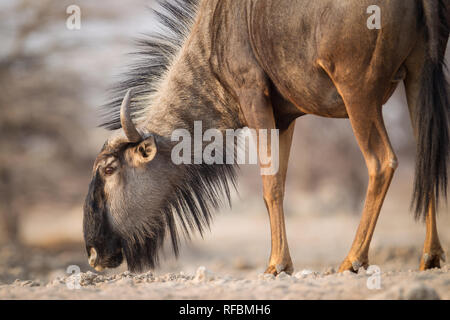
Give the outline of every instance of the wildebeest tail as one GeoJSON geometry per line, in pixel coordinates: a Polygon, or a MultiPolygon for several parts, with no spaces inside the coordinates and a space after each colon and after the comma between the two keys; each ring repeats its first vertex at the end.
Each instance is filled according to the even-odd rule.
{"type": "Polygon", "coordinates": [[[434,194],[437,203],[440,196],[447,196],[447,165],[450,151],[449,128],[450,113],[449,94],[449,87],[445,75],[445,49],[449,34],[449,19],[450,5],[447,0],[422,0],[423,16],[426,26],[426,32],[428,52],[422,73],[421,86],[416,110],[414,125],[417,135],[417,150],[413,202],[416,218],[425,217],[427,210],[434,194]]]}

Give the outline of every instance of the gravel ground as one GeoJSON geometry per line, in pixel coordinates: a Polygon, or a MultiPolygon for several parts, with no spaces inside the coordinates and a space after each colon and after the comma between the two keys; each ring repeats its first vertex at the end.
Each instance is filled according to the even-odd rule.
{"type": "MultiPolygon", "coordinates": [[[[160,267],[152,272],[141,274],[132,274],[126,271],[126,266],[96,274],[88,265],[83,243],[78,241],[63,245],[56,239],[52,242],[36,233],[30,240],[33,244],[46,243],[45,248],[28,246],[24,248],[0,247],[0,299],[450,299],[450,264],[444,264],[442,268],[419,273],[418,269],[424,236],[424,226],[412,220],[410,214],[400,214],[392,208],[393,214],[382,215],[373,240],[370,258],[371,264],[378,266],[380,273],[376,274],[361,270],[359,274],[348,273],[340,274],[335,272],[350,247],[359,217],[346,215],[326,216],[311,215],[287,217],[288,238],[295,269],[293,277],[283,274],[277,277],[263,275],[270,249],[269,231],[266,216],[257,214],[240,215],[232,213],[218,216],[210,233],[182,247],[179,259],[175,260],[167,250],[160,267]],[[81,273],[71,275],[67,272],[74,264],[81,273]],[[380,289],[376,289],[377,279],[380,279],[380,289]]],[[[450,252],[450,235],[447,231],[450,224],[450,215],[442,215],[439,220],[440,236],[445,251],[450,252]]],[[[45,230],[45,236],[49,235],[53,219],[46,220],[34,221],[32,230],[38,231],[45,230]],[[39,222],[47,228],[37,227],[39,222]]],[[[67,238],[71,226],[81,224],[70,219],[68,225],[57,224],[54,229],[63,230],[67,238]]],[[[80,237],[78,229],[71,238],[80,237]]],[[[81,217],[77,212],[73,217],[81,217]]]]}
{"type": "Polygon", "coordinates": [[[407,271],[380,273],[380,289],[376,289],[375,275],[362,270],[357,274],[350,273],[340,274],[330,270],[324,273],[320,273],[309,270],[303,270],[292,276],[282,273],[278,276],[248,273],[247,277],[241,279],[230,276],[216,274],[203,267],[199,267],[195,274],[173,273],[157,275],[151,272],[136,275],[126,272],[110,276],[105,276],[90,272],[64,277],[59,277],[47,283],[42,283],[38,281],[16,281],[10,285],[0,286],[0,297],[11,299],[40,299],[44,297],[48,299],[450,299],[450,268],[447,264],[440,270],[434,270],[423,272],[407,271]]]}

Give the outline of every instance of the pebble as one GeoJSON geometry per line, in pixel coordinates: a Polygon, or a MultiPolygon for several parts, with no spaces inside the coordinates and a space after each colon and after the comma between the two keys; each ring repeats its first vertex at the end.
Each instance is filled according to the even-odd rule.
{"type": "Polygon", "coordinates": [[[202,266],[197,269],[196,274],[193,280],[195,281],[193,282],[206,282],[214,280],[215,278],[214,274],[210,271],[205,268],[207,267],[202,266]]]}
{"type": "Polygon", "coordinates": [[[306,270],[303,270],[299,272],[298,272],[293,276],[298,279],[302,279],[310,276],[315,275],[315,273],[314,271],[305,269],[306,270]]]}
{"type": "Polygon", "coordinates": [[[276,278],[280,280],[287,279],[291,278],[290,277],[288,274],[283,271],[284,272],[279,273],[276,278]]]}

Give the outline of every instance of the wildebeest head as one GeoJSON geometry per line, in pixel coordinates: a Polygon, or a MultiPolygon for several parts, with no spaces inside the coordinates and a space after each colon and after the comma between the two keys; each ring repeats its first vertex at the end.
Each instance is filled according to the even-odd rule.
{"type": "Polygon", "coordinates": [[[230,166],[185,165],[177,166],[171,160],[172,143],[170,139],[136,129],[130,117],[130,90],[122,102],[120,115],[122,128],[118,133],[106,142],[95,162],[93,170],[93,176],[85,202],[83,228],[86,247],[90,265],[98,270],[118,267],[125,256],[129,270],[138,271],[154,267],[158,262],[158,252],[161,248],[166,234],[170,236],[175,254],[178,254],[178,238],[175,221],[176,219],[188,238],[190,229],[196,229],[202,233],[204,226],[209,226],[210,216],[210,207],[217,207],[219,203],[219,193],[224,192],[229,197],[227,178],[234,178],[234,169],[230,166]]]}

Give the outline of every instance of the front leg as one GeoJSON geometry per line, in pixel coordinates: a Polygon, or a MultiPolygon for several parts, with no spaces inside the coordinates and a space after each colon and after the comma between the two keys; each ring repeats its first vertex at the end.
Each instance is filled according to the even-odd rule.
{"type": "MultiPolygon", "coordinates": [[[[285,226],[283,204],[287,168],[295,122],[291,123],[288,128],[279,131],[279,159],[272,159],[271,142],[271,134],[270,130],[275,129],[275,123],[272,106],[268,94],[268,90],[247,90],[241,92],[240,98],[242,110],[248,126],[257,131],[258,145],[258,154],[261,149],[260,142],[260,130],[267,130],[267,154],[271,160],[273,166],[273,161],[278,161],[279,165],[277,171],[270,175],[263,175],[263,194],[265,203],[269,214],[271,231],[271,252],[268,267],[265,272],[276,275],[283,271],[289,274],[293,273],[293,264],[290,256],[285,226]]],[[[260,158],[260,163],[264,162],[260,158]]]]}
{"type": "Polygon", "coordinates": [[[265,203],[269,214],[271,230],[271,253],[268,267],[265,273],[270,273],[275,275],[283,271],[289,274],[293,274],[293,266],[289,251],[285,227],[283,204],[285,189],[286,172],[288,166],[288,162],[295,122],[292,122],[288,129],[280,131],[279,141],[280,155],[280,166],[278,172],[274,175],[263,175],[263,194],[265,203]]]}

